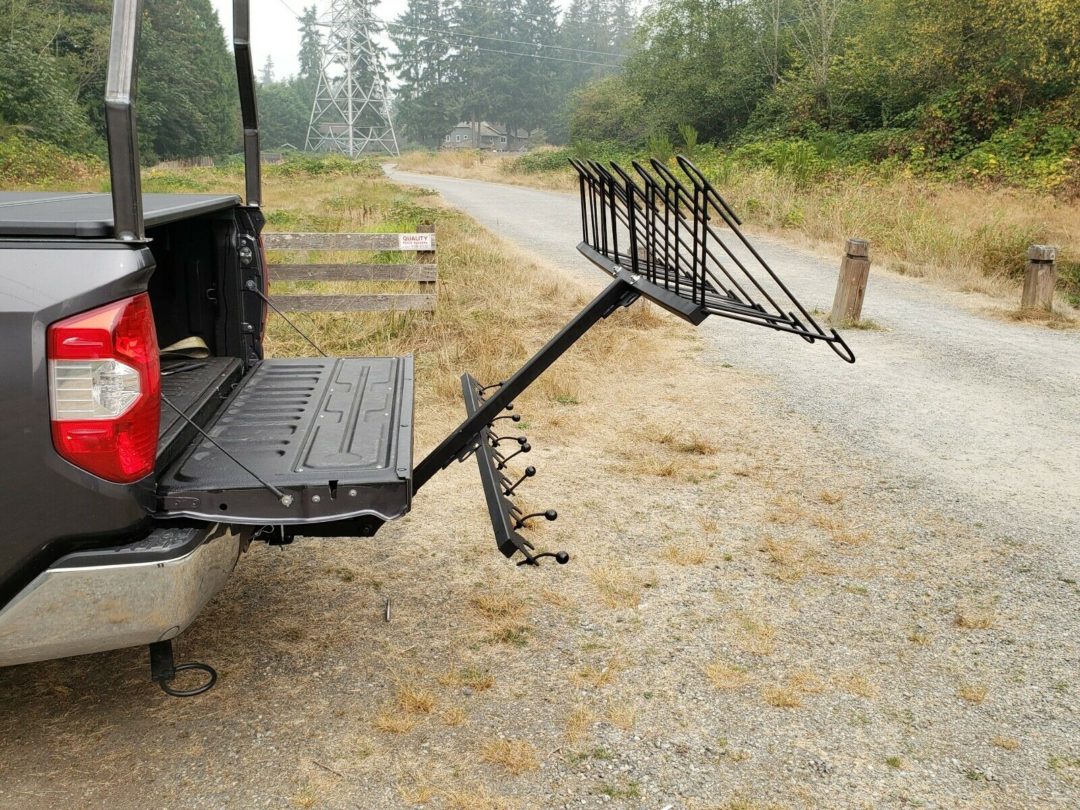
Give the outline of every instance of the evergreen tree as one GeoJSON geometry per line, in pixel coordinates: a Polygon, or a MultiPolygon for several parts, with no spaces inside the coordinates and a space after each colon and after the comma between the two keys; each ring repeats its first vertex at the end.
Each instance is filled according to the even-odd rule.
{"type": "Polygon", "coordinates": [[[299,30],[301,37],[298,57],[299,67],[298,76],[305,84],[310,85],[312,94],[314,93],[322,67],[322,53],[323,45],[321,33],[318,24],[318,10],[316,6],[304,7],[303,12],[299,19],[300,26],[299,30]]]}
{"type": "Polygon", "coordinates": [[[268,55],[260,74],[260,83],[263,85],[268,85],[274,82],[274,66],[272,56],[268,55]]]}
{"type": "Polygon", "coordinates": [[[475,124],[472,145],[479,146],[479,122],[493,119],[500,106],[501,92],[505,63],[500,63],[496,52],[498,43],[478,37],[499,37],[499,28],[493,0],[459,0],[450,7],[448,18],[452,50],[448,65],[450,73],[450,85],[460,105],[460,117],[475,124]]]}
{"type": "Polygon", "coordinates": [[[399,79],[395,120],[407,139],[431,148],[436,148],[454,124],[459,114],[450,83],[448,36],[444,33],[448,24],[439,0],[411,0],[405,11],[389,29],[397,52],[390,62],[399,79]]]}

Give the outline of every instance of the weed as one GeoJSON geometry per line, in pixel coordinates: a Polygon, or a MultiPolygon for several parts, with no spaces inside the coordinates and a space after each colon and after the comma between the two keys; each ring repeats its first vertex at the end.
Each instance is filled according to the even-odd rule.
{"type": "Polygon", "coordinates": [[[992,744],[997,747],[1007,751],[1016,751],[1019,747],[1019,741],[1014,738],[999,735],[992,738],[992,744]]]}
{"type": "Polygon", "coordinates": [[[980,685],[965,684],[960,687],[957,693],[960,698],[967,702],[974,704],[979,704],[983,703],[987,696],[988,692],[987,687],[980,685]]]}
{"type": "Polygon", "coordinates": [[[885,762],[887,766],[893,769],[897,770],[902,769],[903,765],[903,761],[901,757],[897,756],[891,756],[886,758],[885,762]]]}
{"type": "Polygon", "coordinates": [[[984,630],[993,628],[995,625],[995,615],[990,609],[962,608],[957,609],[954,619],[955,626],[961,629],[970,630],[984,630]]]}
{"type": "Polygon", "coordinates": [[[468,716],[467,712],[463,709],[459,707],[451,707],[441,711],[440,718],[445,726],[455,727],[462,725],[466,720],[468,716]]]}
{"type": "Polygon", "coordinates": [[[572,742],[576,742],[584,738],[595,719],[593,714],[584,705],[578,705],[572,709],[567,718],[566,727],[566,736],[572,742]]]}
{"type": "Polygon", "coordinates": [[[537,769],[538,765],[536,748],[528,742],[517,740],[504,740],[500,739],[487,743],[480,754],[483,761],[500,766],[511,774],[518,775],[537,769]]]}
{"type": "Polygon", "coordinates": [[[668,544],[661,550],[661,557],[677,565],[684,566],[697,566],[708,562],[709,552],[708,546],[692,540],[683,544],[668,544]]]}
{"type": "Polygon", "coordinates": [[[403,685],[398,688],[396,699],[396,704],[402,711],[412,714],[429,714],[435,706],[436,701],[433,695],[426,691],[412,685],[403,685]]]}
{"type": "Polygon", "coordinates": [[[486,670],[468,667],[451,670],[439,677],[439,683],[445,686],[460,687],[466,687],[478,692],[488,690],[495,684],[495,678],[486,670]]]}
{"type": "Polygon", "coordinates": [[[624,699],[620,701],[610,704],[607,711],[607,719],[610,724],[624,730],[629,730],[635,726],[638,710],[636,706],[624,699]]]}
{"type": "Polygon", "coordinates": [[[615,785],[605,784],[600,787],[600,792],[607,797],[614,799],[620,799],[624,800],[641,798],[640,784],[634,781],[630,781],[622,785],[615,785]]]}
{"type": "Polygon", "coordinates": [[[797,708],[802,706],[802,697],[799,691],[793,688],[789,685],[775,686],[765,687],[763,691],[763,696],[766,703],[771,706],[781,708],[797,708]]]}
{"type": "Polygon", "coordinates": [[[737,690],[749,683],[751,679],[744,669],[723,661],[716,661],[706,667],[705,673],[712,684],[717,688],[723,690],[737,690]]]}
{"type": "Polygon", "coordinates": [[[373,722],[375,728],[386,733],[401,734],[407,733],[415,727],[416,721],[413,717],[403,714],[399,711],[395,710],[386,710],[379,713],[375,718],[373,722]]]}

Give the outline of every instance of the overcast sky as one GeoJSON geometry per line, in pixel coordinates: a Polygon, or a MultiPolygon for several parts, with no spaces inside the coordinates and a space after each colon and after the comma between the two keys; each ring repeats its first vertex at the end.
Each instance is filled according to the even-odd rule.
{"type": "MultiPolygon", "coordinates": [[[[276,78],[280,79],[296,73],[298,68],[297,55],[299,44],[299,35],[296,17],[306,6],[317,5],[321,13],[329,7],[329,0],[250,0],[252,24],[252,45],[253,59],[256,72],[260,71],[268,55],[273,57],[276,78]]],[[[407,4],[407,0],[383,0],[374,4],[374,15],[392,21],[403,11],[407,4]]],[[[231,42],[232,26],[232,0],[212,0],[226,33],[226,38],[231,42]]]]}

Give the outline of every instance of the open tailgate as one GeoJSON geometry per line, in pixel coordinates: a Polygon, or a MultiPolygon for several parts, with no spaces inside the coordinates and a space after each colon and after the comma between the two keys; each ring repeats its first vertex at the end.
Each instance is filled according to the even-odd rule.
{"type": "Polygon", "coordinates": [[[158,480],[159,516],[192,518],[235,524],[294,526],[369,517],[381,522],[403,516],[410,508],[412,486],[413,358],[371,358],[274,359],[261,361],[241,382],[213,420],[158,480]]]}

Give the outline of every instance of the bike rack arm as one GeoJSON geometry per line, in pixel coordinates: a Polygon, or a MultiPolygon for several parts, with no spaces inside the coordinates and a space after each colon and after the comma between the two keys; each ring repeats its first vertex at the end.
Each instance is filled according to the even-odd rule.
{"type": "Polygon", "coordinates": [[[242,122],[244,135],[245,178],[246,204],[257,207],[261,205],[261,156],[256,91],[250,44],[250,0],[233,0],[233,46],[239,90],[242,122]]]}
{"type": "Polygon", "coordinates": [[[480,405],[431,452],[414,470],[413,491],[417,491],[438,472],[456,460],[463,460],[476,450],[479,434],[548,368],[591,328],[619,308],[629,306],[643,293],[640,279],[624,271],[617,274],[612,282],[521,368],[510,378],[498,386],[496,391],[480,405]]]}
{"type": "Polygon", "coordinates": [[[142,0],[114,0],[109,59],[106,81],[105,111],[115,237],[120,241],[137,242],[146,240],[142,198],[138,137],[135,106],[138,62],[137,55],[142,19],[142,0]]]}

